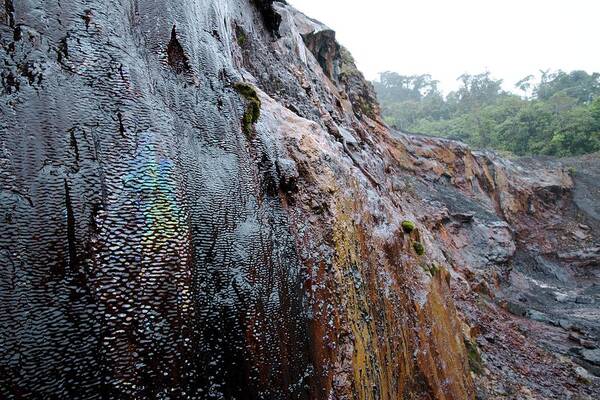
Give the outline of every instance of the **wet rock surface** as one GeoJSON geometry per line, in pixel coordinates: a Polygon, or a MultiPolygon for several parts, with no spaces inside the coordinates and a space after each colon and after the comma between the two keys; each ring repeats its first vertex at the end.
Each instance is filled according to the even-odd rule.
{"type": "Polygon", "coordinates": [[[503,160],[492,153],[472,152],[460,143],[426,137],[395,133],[405,146],[408,169],[418,176],[412,183],[415,191],[424,196],[426,221],[438,244],[456,272],[453,289],[459,310],[474,332],[483,358],[484,372],[474,376],[479,396],[483,398],[595,398],[599,393],[595,352],[600,340],[599,334],[598,273],[598,220],[594,207],[600,200],[598,189],[591,184],[599,179],[600,156],[596,155],[564,160],[538,159],[503,160]]]}
{"type": "Polygon", "coordinates": [[[1,74],[0,143],[0,398],[338,399],[596,398],[599,394],[597,349],[599,312],[597,156],[571,160],[504,160],[493,154],[477,153],[458,143],[390,131],[381,121],[373,92],[331,30],[282,2],[241,0],[94,2],[64,1],[8,1],[0,8],[1,74]]]}

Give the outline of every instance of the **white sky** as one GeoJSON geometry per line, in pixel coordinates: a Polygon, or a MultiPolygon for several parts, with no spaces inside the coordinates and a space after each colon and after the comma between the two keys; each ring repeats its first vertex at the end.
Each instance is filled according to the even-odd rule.
{"type": "Polygon", "coordinates": [[[288,0],[292,5],[312,18],[318,19],[336,31],[338,41],[352,52],[360,69],[368,79],[376,78],[379,72],[390,70],[406,75],[428,73],[441,82],[441,87],[446,91],[457,88],[456,78],[463,73],[477,73],[489,70],[494,77],[504,79],[505,89],[512,89],[518,80],[541,69],[585,70],[589,72],[600,72],[600,0],[367,0],[288,0]]]}

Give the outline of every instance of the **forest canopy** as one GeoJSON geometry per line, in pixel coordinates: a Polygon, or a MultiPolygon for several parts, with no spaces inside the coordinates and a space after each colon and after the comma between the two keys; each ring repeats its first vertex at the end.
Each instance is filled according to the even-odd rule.
{"type": "Polygon", "coordinates": [[[429,75],[406,76],[391,72],[381,73],[379,81],[373,82],[381,104],[384,118],[388,124],[403,131],[435,135],[463,141],[477,148],[491,148],[520,155],[538,155],[571,156],[600,151],[600,73],[589,74],[585,71],[557,72],[542,71],[537,81],[532,74],[515,83],[515,88],[520,94],[502,90],[503,81],[492,77],[489,72],[473,75],[465,74],[459,77],[460,87],[446,96],[439,90],[439,83],[429,75]]]}

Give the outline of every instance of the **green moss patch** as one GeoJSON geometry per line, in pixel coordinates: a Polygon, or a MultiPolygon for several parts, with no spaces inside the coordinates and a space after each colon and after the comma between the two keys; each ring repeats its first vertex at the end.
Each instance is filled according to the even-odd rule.
{"type": "Polygon", "coordinates": [[[252,85],[244,82],[239,82],[234,85],[234,87],[238,93],[245,98],[247,104],[245,112],[242,119],[242,128],[247,137],[252,137],[254,134],[254,125],[258,120],[260,116],[261,101],[258,97],[256,90],[252,85]]]}
{"type": "Polygon", "coordinates": [[[438,265],[434,263],[430,264],[422,263],[421,266],[425,273],[428,273],[431,277],[435,277],[441,270],[441,269],[438,265]]]}
{"type": "Polygon", "coordinates": [[[243,28],[238,25],[236,25],[236,36],[238,45],[242,48],[244,48],[248,41],[248,39],[246,33],[243,28]]]}
{"type": "Polygon", "coordinates": [[[416,253],[420,256],[424,255],[425,251],[425,249],[422,243],[420,242],[415,242],[413,245],[413,247],[416,253]]]}
{"type": "Polygon", "coordinates": [[[483,361],[480,354],[476,344],[472,340],[465,339],[464,342],[467,351],[467,355],[469,363],[469,366],[472,371],[477,374],[481,374],[483,371],[483,361]]]}
{"type": "Polygon", "coordinates": [[[407,220],[403,221],[401,225],[405,233],[411,233],[416,228],[415,223],[411,221],[410,221],[407,220]]]}
{"type": "Polygon", "coordinates": [[[440,270],[439,266],[437,264],[433,263],[433,265],[432,263],[429,269],[429,272],[432,277],[436,277],[435,276],[440,270]]]}

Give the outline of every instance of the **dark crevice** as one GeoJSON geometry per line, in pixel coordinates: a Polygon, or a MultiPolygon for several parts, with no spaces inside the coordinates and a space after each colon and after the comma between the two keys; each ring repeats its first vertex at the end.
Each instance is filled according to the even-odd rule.
{"type": "Polygon", "coordinates": [[[168,61],[169,65],[179,74],[188,72],[190,69],[189,61],[177,37],[176,26],[174,25],[172,29],[170,42],[167,47],[167,51],[168,61]]]}
{"type": "Polygon", "coordinates": [[[119,131],[122,137],[126,138],[126,131],[123,122],[123,117],[121,111],[117,112],[117,116],[119,124],[119,131]]]}
{"type": "Polygon", "coordinates": [[[71,273],[76,273],[78,268],[78,262],[76,246],[75,220],[70,194],[70,190],[68,184],[67,179],[64,180],[65,190],[65,203],[67,215],[67,235],[68,245],[69,261],[68,265],[71,273]]]}
{"type": "Polygon", "coordinates": [[[69,57],[68,41],[69,37],[69,33],[64,37],[60,40],[55,48],[57,56],[57,61],[60,66],[65,70],[72,73],[76,73],[75,72],[72,67],[67,64],[67,60],[69,57]]]}
{"type": "Polygon", "coordinates": [[[88,9],[84,10],[84,15],[80,17],[82,18],[84,22],[86,27],[86,32],[89,28],[89,24],[90,26],[92,12],[88,9]]]}
{"type": "Polygon", "coordinates": [[[77,162],[79,162],[79,150],[75,134],[75,128],[74,128],[69,131],[70,135],[70,144],[73,149],[75,153],[75,157],[77,162]]]}
{"type": "Polygon", "coordinates": [[[57,54],[58,62],[62,64],[64,60],[65,59],[69,57],[68,49],[68,45],[67,38],[68,40],[68,35],[67,35],[59,41],[56,51],[57,51],[57,54]]]}
{"type": "MultiPolygon", "coordinates": [[[[276,37],[280,37],[279,31],[279,27],[281,23],[282,18],[280,14],[276,12],[273,6],[274,0],[252,0],[252,3],[256,6],[259,11],[265,25],[268,31],[276,37]]],[[[288,4],[284,1],[280,0],[278,1],[284,4],[288,4]]]]}
{"type": "Polygon", "coordinates": [[[5,0],[5,11],[8,18],[8,24],[10,27],[14,27],[15,23],[15,18],[14,13],[15,11],[14,6],[12,0],[5,0]]]}
{"type": "Polygon", "coordinates": [[[214,38],[220,42],[222,41],[221,38],[220,34],[219,34],[218,30],[214,29],[212,31],[206,30],[204,31],[211,34],[214,38]]]}
{"type": "Polygon", "coordinates": [[[23,33],[22,30],[21,26],[15,26],[13,30],[13,38],[14,42],[20,41],[22,38],[23,33]]]}

